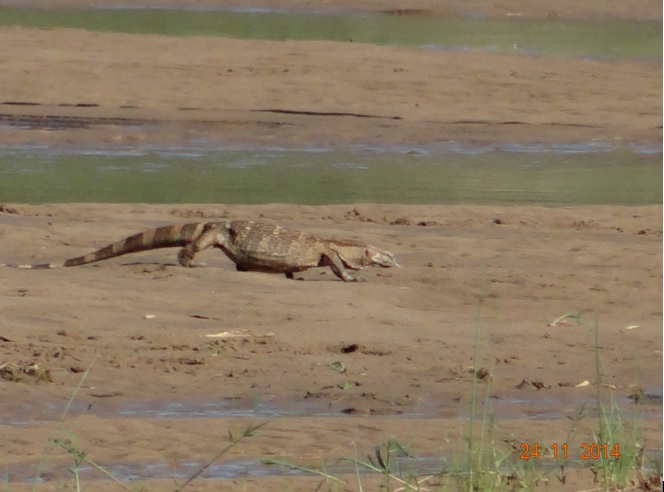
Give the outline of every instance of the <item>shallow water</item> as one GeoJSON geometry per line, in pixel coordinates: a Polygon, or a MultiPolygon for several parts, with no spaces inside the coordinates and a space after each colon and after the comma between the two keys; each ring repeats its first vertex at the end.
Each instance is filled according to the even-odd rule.
{"type": "MultiPolygon", "coordinates": [[[[272,464],[255,459],[238,459],[222,461],[208,466],[198,479],[227,480],[241,478],[256,478],[274,476],[312,476],[324,473],[334,476],[376,473],[363,466],[357,466],[350,460],[369,461],[364,457],[349,456],[341,459],[319,464],[318,466],[300,466],[296,463],[285,461],[285,465],[272,464]]],[[[171,479],[183,482],[208,464],[203,461],[181,461],[176,463],[170,462],[124,463],[113,464],[104,467],[112,476],[123,482],[141,481],[160,479],[171,479]]],[[[454,462],[450,457],[434,456],[411,457],[399,456],[395,452],[391,459],[390,471],[397,476],[410,477],[458,472],[459,464],[454,462]]],[[[32,464],[11,466],[10,471],[11,482],[41,483],[67,479],[72,477],[64,467],[59,470],[49,470],[43,474],[48,476],[47,480],[38,475],[37,467],[32,464]]],[[[91,466],[83,465],[78,470],[80,478],[85,482],[95,479],[104,479],[103,475],[91,466]]],[[[551,459],[542,458],[537,461],[537,469],[541,472],[560,468],[560,463],[551,459]]],[[[577,460],[567,460],[564,465],[569,469],[581,468],[584,464],[577,460]]],[[[646,453],[646,460],[651,461],[661,454],[661,450],[646,453]]],[[[512,470],[509,463],[505,463],[500,469],[507,473],[512,470]]]]}
{"type": "Polygon", "coordinates": [[[39,203],[79,202],[150,203],[292,203],[296,204],[377,203],[541,205],[548,206],[597,204],[620,205],[658,204],[662,202],[662,157],[660,149],[616,150],[597,144],[585,146],[506,146],[501,149],[449,145],[432,151],[421,149],[395,149],[387,150],[364,148],[342,151],[319,149],[295,150],[232,150],[188,147],[176,148],[97,148],[61,150],[44,147],[0,147],[0,202],[39,203]]]}
{"type": "MultiPolygon", "coordinates": [[[[269,400],[239,399],[192,400],[124,401],[113,398],[108,400],[101,399],[95,402],[73,402],[66,410],[67,417],[74,417],[78,415],[91,414],[103,419],[119,418],[140,419],[210,419],[233,418],[262,419],[310,417],[321,418],[370,417],[374,414],[361,413],[338,404],[322,401],[274,399],[269,400]]],[[[483,412],[488,408],[492,416],[501,420],[554,420],[565,419],[578,414],[582,407],[588,417],[598,417],[597,406],[595,397],[555,395],[530,399],[510,397],[492,398],[488,402],[478,401],[476,417],[481,417],[483,412]]],[[[606,406],[615,405],[619,407],[623,417],[632,417],[644,420],[657,420],[662,418],[662,405],[661,390],[657,389],[648,393],[641,403],[636,404],[627,397],[612,394],[612,400],[604,402],[606,406]]],[[[414,419],[470,418],[469,409],[458,410],[442,402],[427,401],[421,403],[416,407],[407,411],[397,410],[391,413],[381,412],[378,416],[383,418],[414,419]]],[[[39,407],[23,407],[20,418],[8,415],[0,416],[0,425],[25,426],[61,420],[66,407],[60,402],[41,402],[39,407]]]]}
{"type": "Polygon", "coordinates": [[[445,50],[484,50],[498,52],[580,57],[662,59],[662,22],[626,21],[579,21],[555,19],[495,19],[425,15],[351,14],[347,13],[317,14],[293,12],[162,9],[138,8],[77,9],[46,10],[15,8],[3,8],[0,17],[0,25],[20,25],[30,27],[66,27],[102,31],[179,36],[190,35],[222,36],[246,39],[277,40],[323,40],[409,46],[445,50]]]}
{"type": "MultiPolygon", "coordinates": [[[[315,467],[307,466],[300,466],[295,462],[285,461],[281,464],[271,463],[267,460],[247,459],[221,460],[210,465],[199,475],[199,479],[222,480],[276,476],[319,476],[322,472],[334,476],[376,473],[362,466],[357,466],[351,460],[356,459],[366,462],[366,458],[349,456],[341,459],[319,464],[315,467]]],[[[165,479],[184,481],[207,465],[206,461],[181,461],[176,463],[172,462],[120,463],[104,466],[105,470],[118,480],[125,482],[165,479]]],[[[409,477],[450,473],[459,473],[458,457],[430,456],[409,457],[392,455],[390,471],[397,476],[409,477]]],[[[42,483],[70,479],[69,470],[63,467],[59,469],[42,470],[40,475],[35,464],[20,464],[9,467],[9,482],[42,483]],[[48,479],[44,480],[43,475],[48,475],[48,479]]],[[[88,465],[83,465],[78,469],[79,477],[85,481],[105,478],[99,471],[88,465]]],[[[549,470],[560,469],[561,462],[548,458],[537,459],[537,471],[542,472],[549,470]]],[[[652,466],[656,461],[662,449],[646,451],[644,471],[651,473],[656,472],[652,466]]],[[[569,459],[564,462],[566,469],[577,469],[585,466],[584,461],[569,459]]],[[[507,473],[513,469],[513,464],[506,462],[498,467],[507,473]]]]}
{"type": "MultiPolygon", "coordinates": [[[[104,466],[105,470],[118,480],[126,482],[162,479],[185,480],[204,467],[208,463],[201,461],[181,461],[176,463],[170,462],[120,463],[104,466]]],[[[313,470],[309,471],[299,468],[266,464],[256,459],[234,459],[212,464],[200,475],[200,479],[218,479],[255,478],[273,476],[294,476],[317,475],[313,470]]],[[[48,468],[39,472],[35,464],[19,464],[10,466],[9,473],[10,482],[43,483],[70,479],[71,475],[65,467],[57,468],[48,468]],[[48,475],[47,479],[42,477],[48,475]]],[[[445,473],[449,469],[448,458],[436,457],[399,458],[392,460],[392,471],[418,475],[445,473]]],[[[348,461],[337,461],[319,465],[326,473],[336,477],[343,474],[369,473],[368,469],[356,466],[348,461]]],[[[77,471],[84,483],[94,479],[104,479],[103,475],[91,466],[83,464],[77,471]]],[[[556,462],[540,464],[541,468],[551,468],[556,462]]],[[[575,463],[569,462],[572,467],[575,463]]]]}
{"type": "MultiPolygon", "coordinates": [[[[122,401],[113,398],[99,400],[91,405],[85,402],[74,402],[67,410],[67,420],[83,414],[93,414],[101,419],[207,419],[213,427],[217,419],[232,418],[247,418],[247,426],[260,421],[276,419],[307,417],[321,418],[321,426],[331,418],[346,419],[345,415],[326,402],[310,401],[235,399],[164,401],[122,401]]],[[[477,401],[477,419],[488,418],[484,412],[488,409],[491,419],[529,421],[566,421],[580,417],[582,410],[586,417],[597,418],[595,397],[587,395],[569,395],[564,397],[546,396],[534,399],[512,398],[491,398],[489,402],[477,401]]],[[[178,461],[141,461],[104,463],[104,468],[115,478],[124,482],[164,479],[185,480],[207,465],[207,461],[190,459],[178,461]]],[[[227,479],[284,475],[300,476],[313,474],[312,471],[282,465],[268,464],[258,458],[228,459],[222,458],[205,469],[201,479],[227,479]]],[[[35,463],[15,463],[7,467],[4,483],[26,482],[30,483],[63,482],[71,479],[70,467],[58,461],[45,466],[35,463]]],[[[620,409],[621,418],[639,421],[661,421],[662,415],[661,387],[646,390],[647,398],[639,405],[620,395],[613,395],[605,404],[620,409]]],[[[398,456],[397,452],[391,461],[393,471],[421,475],[458,471],[449,455],[398,456]]],[[[40,401],[38,405],[23,410],[21,420],[13,418],[0,418],[0,425],[31,426],[62,421],[65,402],[60,401],[49,403],[40,401]]],[[[379,415],[383,419],[468,419],[468,412],[446,409],[434,402],[426,402],[414,411],[390,415],[379,415]]],[[[330,460],[318,465],[334,476],[355,473],[355,464],[342,460],[330,460]]],[[[106,478],[97,470],[83,462],[76,472],[86,482],[106,478]]],[[[661,453],[661,449],[647,448],[646,463],[652,463],[661,453]]],[[[538,470],[547,470],[556,463],[549,458],[545,457],[537,462],[538,470]]],[[[574,468],[581,463],[571,449],[569,459],[565,461],[565,467],[574,468]]],[[[371,416],[354,414],[353,419],[366,418],[370,422],[371,416]]],[[[441,420],[431,420],[431,425],[436,428],[441,425],[441,420]]],[[[360,467],[359,473],[368,473],[368,469],[360,467]]]]}
{"type": "MultiPolygon", "coordinates": [[[[118,405],[102,401],[91,409],[76,402],[68,413],[68,417],[91,412],[101,418],[202,419],[236,418],[263,419],[309,417],[346,418],[338,412],[333,413],[327,404],[316,402],[271,401],[267,402],[228,399],[215,401],[191,401],[131,402],[118,405]]],[[[492,418],[528,420],[565,420],[579,416],[582,407],[589,417],[598,417],[593,410],[594,398],[575,397],[562,399],[544,398],[529,400],[511,398],[492,399],[488,406],[492,418]]],[[[104,468],[117,479],[124,482],[161,479],[185,480],[206,465],[206,461],[187,460],[175,462],[132,462],[104,464],[104,468]]],[[[222,458],[207,468],[200,477],[204,479],[229,479],[247,477],[264,477],[276,475],[312,475],[311,471],[281,465],[267,464],[261,460],[252,458],[227,460],[222,458]]],[[[39,467],[34,463],[19,463],[9,466],[5,476],[6,482],[33,482],[38,483],[68,480],[71,476],[67,467],[54,465],[39,467]]],[[[402,457],[391,460],[392,470],[420,475],[443,473],[453,470],[449,456],[426,456],[402,457]]],[[[614,398],[610,404],[620,406],[621,418],[635,418],[639,421],[662,419],[661,390],[655,389],[654,399],[646,404],[636,404],[623,397],[614,398]]],[[[325,467],[325,471],[334,476],[355,473],[355,465],[349,461],[333,460],[320,465],[325,467]]],[[[42,420],[0,422],[6,425],[33,425],[37,423],[59,421],[63,410],[61,404],[46,406],[53,418],[42,420]]],[[[436,412],[436,405],[428,404],[419,411],[391,416],[395,418],[440,418],[440,411],[436,412]]],[[[105,478],[96,469],[84,463],[77,471],[84,481],[105,478]]],[[[551,459],[538,460],[538,470],[548,469],[557,463],[551,459]]],[[[661,454],[661,449],[647,449],[647,464],[661,454]]],[[[573,468],[582,463],[572,456],[572,451],[564,466],[573,468]]],[[[480,400],[478,418],[483,418],[485,404],[480,400]]],[[[464,418],[463,415],[452,415],[445,418],[464,418]]],[[[368,473],[368,469],[360,467],[359,473],[368,473]]]]}

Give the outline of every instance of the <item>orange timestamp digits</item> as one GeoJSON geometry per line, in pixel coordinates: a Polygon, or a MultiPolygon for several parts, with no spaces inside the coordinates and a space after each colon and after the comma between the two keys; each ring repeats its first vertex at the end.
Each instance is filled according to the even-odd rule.
{"type": "Polygon", "coordinates": [[[590,444],[584,443],[580,446],[584,450],[581,455],[580,459],[591,459],[595,460],[600,459],[607,459],[612,456],[617,460],[620,456],[618,443],[613,444],[609,452],[609,446],[607,443],[601,444],[596,443],[590,444]]]}
{"type": "MultiPolygon", "coordinates": [[[[618,442],[612,445],[606,443],[602,444],[596,443],[583,443],[579,446],[580,454],[580,459],[585,460],[593,460],[614,458],[617,459],[620,457],[619,446],[618,442]]],[[[520,447],[523,451],[519,458],[525,460],[534,459],[539,459],[541,454],[538,442],[531,445],[528,443],[522,443],[520,447]]],[[[559,455],[563,459],[568,459],[568,444],[564,443],[560,445],[554,442],[551,446],[552,455],[553,459],[558,459],[559,455]]]]}

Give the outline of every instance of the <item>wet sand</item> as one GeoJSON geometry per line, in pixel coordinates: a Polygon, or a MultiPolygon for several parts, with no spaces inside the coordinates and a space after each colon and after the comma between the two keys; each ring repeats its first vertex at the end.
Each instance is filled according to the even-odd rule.
{"type": "Polygon", "coordinates": [[[1,143],[71,145],[182,145],[194,141],[210,146],[339,148],[352,145],[425,148],[440,142],[487,145],[506,143],[537,144],[597,142],[617,147],[661,144],[661,64],[656,61],[594,60],[474,52],[446,52],[354,43],[240,40],[214,37],[175,37],[88,32],[68,29],[40,30],[15,27],[0,29],[0,59],[12,61],[0,74],[0,87],[6,88],[0,101],[1,143]]]}

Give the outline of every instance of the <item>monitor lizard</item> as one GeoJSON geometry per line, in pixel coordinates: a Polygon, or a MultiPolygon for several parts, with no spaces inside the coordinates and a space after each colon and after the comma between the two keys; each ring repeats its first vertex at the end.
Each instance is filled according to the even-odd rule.
{"type": "Polygon", "coordinates": [[[369,266],[400,267],[392,253],[360,242],[348,240],[326,239],[304,232],[292,230],[271,223],[249,220],[227,220],[216,222],[203,222],[163,226],[138,233],[88,254],[59,262],[22,265],[3,265],[32,269],[43,269],[84,265],[132,253],[170,247],[182,247],[177,256],[179,263],[186,267],[203,266],[193,260],[198,252],[214,247],[220,249],[235,263],[237,271],[251,271],[271,273],[282,273],[292,279],[294,273],[303,271],[313,267],[329,267],[337,277],[346,282],[364,281],[349,272],[369,266]]]}

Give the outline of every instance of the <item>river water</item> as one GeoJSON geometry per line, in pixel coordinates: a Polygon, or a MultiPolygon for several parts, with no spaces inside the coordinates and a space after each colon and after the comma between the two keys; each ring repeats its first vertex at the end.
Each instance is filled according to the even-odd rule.
{"type": "Polygon", "coordinates": [[[47,147],[15,146],[0,147],[0,202],[41,203],[74,202],[213,203],[284,203],[307,204],[362,203],[481,204],[534,204],[547,206],[593,204],[634,205],[662,203],[662,164],[659,149],[613,150],[599,146],[574,146],[526,147],[513,145],[501,149],[453,146],[441,151],[357,148],[352,150],[310,149],[291,150],[275,149],[241,149],[185,147],[55,149],[47,147]]]}

